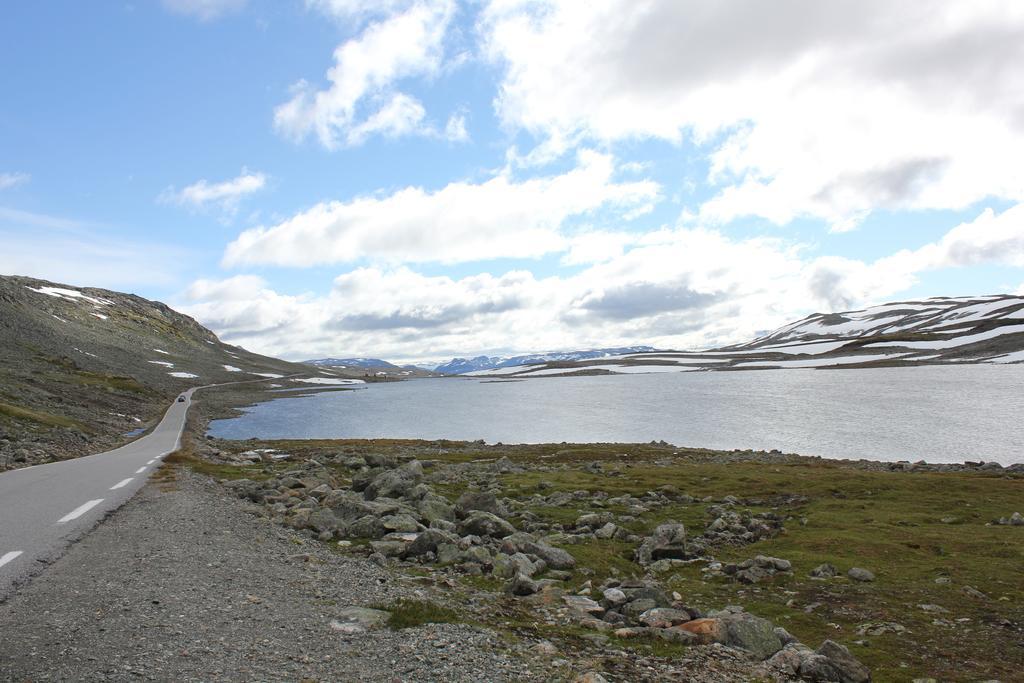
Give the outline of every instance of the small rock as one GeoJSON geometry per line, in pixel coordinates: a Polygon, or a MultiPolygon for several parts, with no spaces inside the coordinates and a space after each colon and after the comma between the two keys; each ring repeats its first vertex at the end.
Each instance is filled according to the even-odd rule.
{"type": "Polygon", "coordinates": [[[693,617],[687,612],[682,610],[671,608],[660,608],[656,607],[648,610],[639,615],[638,621],[648,627],[664,629],[691,621],[693,617]]]}
{"type": "Polygon", "coordinates": [[[588,597],[579,595],[567,595],[562,597],[563,602],[571,608],[587,614],[603,614],[605,610],[599,603],[588,597]]]}
{"type": "Polygon", "coordinates": [[[973,598],[985,600],[989,599],[989,596],[977,589],[969,585],[965,585],[962,589],[964,593],[973,598]]]}
{"type": "Polygon", "coordinates": [[[674,628],[691,633],[697,638],[698,643],[706,645],[714,643],[718,643],[725,644],[727,640],[727,632],[725,626],[720,619],[714,618],[704,618],[689,621],[674,628]]]}
{"type": "Polygon", "coordinates": [[[515,533],[515,528],[505,520],[492,513],[480,510],[473,510],[458,526],[459,534],[485,537],[503,538],[515,533]]]}
{"type": "Polygon", "coordinates": [[[836,577],[838,573],[837,567],[827,562],[816,567],[810,572],[810,576],[814,578],[820,578],[824,579],[836,577]]]}
{"type": "Polygon", "coordinates": [[[346,634],[360,633],[384,625],[390,617],[390,613],[386,611],[359,607],[350,607],[340,610],[335,619],[331,621],[329,625],[332,630],[346,634]]]}
{"type": "Polygon", "coordinates": [[[617,588],[608,588],[603,591],[603,597],[607,607],[617,607],[627,603],[627,598],[624,592],[617,588]]]}
{"type": "Polygon", "coordinates": [[[627,603],[621,610],[624,615],[633,622],[638,622],[640,615],[658,606],[655,600],[648,598],[641,598],[627,603]]]}
{"type": "Polygon", "coordinates": [[[508,586],[508,590],[512,595],[519,596],[527,596],[537,593],[540,589],[540,584],[529,577],[521,573],[517,573],[508,586]]]}
{"type": "Polygon", "coordinates": [[[853,567],[847,572],[847,576],[852,580],[860,582],[872,582],[875,580],[875,576],[871,571],[857,567],[853,567]]]}
{"type": "Polygon", "coordinates": [[[656,560],[665,559],[685,559],[686,553],[686,534],[684,525],[680,523],[668,523],[657,526],[651,536],[644,540],[636,552],[636,561],[643,566],[649,565],[656,560]]]}
{"type": "Polygon", "coordinates": [[[841,683],[869,683],[871,679],[870,671],[852,655],[846,647],[831,640],[825,640],[815,653],[826,658],[837,675],[836,679],[841,683]]]}

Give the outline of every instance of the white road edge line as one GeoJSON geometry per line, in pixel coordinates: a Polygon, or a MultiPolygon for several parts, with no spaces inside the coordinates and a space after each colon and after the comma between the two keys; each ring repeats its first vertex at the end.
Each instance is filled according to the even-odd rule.
{"type": "Polygon", "coordinates": [[[134,473],[137,474],[141,474],[146,471],[146,467],[141,467],[134,473]]]}
{"type": "Polygon", "coordinates": [[[155,461],[156,463],[156,459],[155,458],[148,461],[147,461],[146,465],[152,465],[155,461]]]}
{"type": "Polygon", "coordinates": [[[70,513],[58,520],[57,524],[62,524],[75,519],[81,516],[100,503],[105,499],[95,499],[87,502],[74,510],[70,513]]]}
{"type": "Polygon", "coordinates": [[[116,484],[109,489],[114,490],[121,488],[125,486],[133,480],[133,478],[126,478],[116,484]]]}
{"type": "Polygon", "coordinates": [[[0,556],[0,567],[8,563],[23,554],[23,551],[12,551],[0,556]]]}

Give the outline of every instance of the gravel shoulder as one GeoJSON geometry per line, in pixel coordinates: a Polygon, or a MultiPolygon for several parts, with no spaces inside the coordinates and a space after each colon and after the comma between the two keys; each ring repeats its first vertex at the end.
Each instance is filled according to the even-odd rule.
{"type": "Polygon", "coordinates": [[[245,504],[224,494],[213,481],[182,468],[169,480],[151,482],[135,498],[0,607],[0,679],[18,681],[109,680],[247,680],[430,681],[545,680],[557,677],[550,663],[513,649],[493,632],[462,624],[429,624],[394,632],[384,627],[350,635],[331,626],[345,607],[385,604],[401,596],[422,596],[426,591],[361,558],[341,557],[247,511],[245,504]]]}

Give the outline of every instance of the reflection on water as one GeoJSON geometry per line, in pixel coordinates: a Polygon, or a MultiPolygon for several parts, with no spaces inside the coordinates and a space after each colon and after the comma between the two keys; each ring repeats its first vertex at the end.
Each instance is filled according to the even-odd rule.
{"type": "Polygon", "coordinates": [[[643,442],[661,439],[680,446],[772,449],[826,457],[943,462],[970,460],[1024,461],[1024,365],[1002,366],[975,365],[857,370],[782,370],[545,378],[513,382],[497,382],[466,378],[419,380],[368,385],[365,390],[280,399],[248,409],[242,417],[212,422],[210,433],[223,438],[440,438],[512,443],[568,442],[643,442]]]}

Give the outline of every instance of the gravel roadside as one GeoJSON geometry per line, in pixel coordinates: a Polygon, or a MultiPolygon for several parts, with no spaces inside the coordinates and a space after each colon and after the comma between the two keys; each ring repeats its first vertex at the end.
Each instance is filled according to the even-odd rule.
{"type": "Polygon", "coordinates": [[[363,559],[341,556],[248,512],[245,504],[229,496],[214,482],[181,468],[172,483],[153,482],[46,571],[0,606],[0,679],[13,681],[224,680],[438,681],[550,680],[558,677],[551,662],[484,629],[458,624],[432,624],[396,631],[380,628],[349,635],[330,626],[345,607],[387,603],[399,597],[432,597],[422,588],[363,559]]]}

